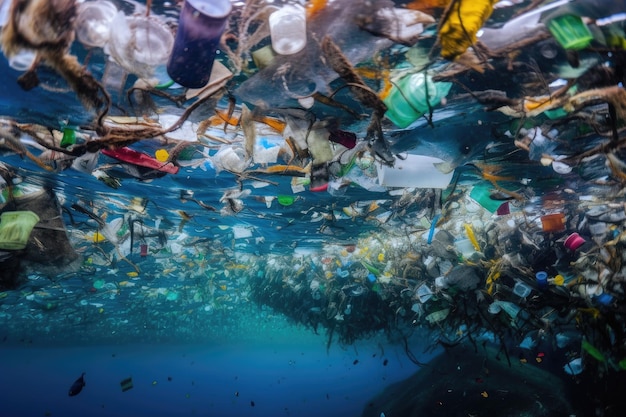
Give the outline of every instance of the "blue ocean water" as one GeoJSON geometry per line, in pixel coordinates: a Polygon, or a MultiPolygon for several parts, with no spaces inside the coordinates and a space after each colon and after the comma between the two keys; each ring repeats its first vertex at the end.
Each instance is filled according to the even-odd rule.
{"type": "MultiPolygon", "coordinates": [[[[387,346],[381,351],[382,345],[367,340],[342,349],[334,345],[326,352],[324,338],[297,328],[284,328],[282,333],[268,331],[265,339],[197,344],[134,344],[51,347],[3,347],[2,356],[5,363],[0,381],[3,387],[3,415],[8,416],[139,416],[269,416],[359,415],[367,406],[368,401],[387,385],[406,378],[419,368],[407,359],[399,347],[387,346]],[[72,383],[83,371],[86,384],[81,394],[70,398],[67,393],[72,383]],[[120,382],[132,377],[132,389],[123,393],[120,382]]],[[[419,358],[425,362],[429,359],[428,355],[419,358]]]]}
{"type": "MultiPolygon", "coordinates": [[[[94,5],[116,9],[103,34],[125,34],[133,25],[154,24],[174,36],[183,2],[0,0],[0,7],[14,20],[0,19],[4,53],[0,59],[0,212],[7,215],[0,225],[0,416],[353,416],[374,417],[449,416],[623,416],[626,407],[620,391],[626,369],[625,258],[626,239],[624,125],[626,118],[624,1],[579,0],[550,2],[541,6],[529,1],[470,2],[484,12],[448,11],[443,3],[373,0],[297,1],[306,8],[308,43],[302,52],[261,62],[258,51],[272,49],[268,16],[289,1],[235,1],[214,64],[227,74],[212,94],[193,92],[168,81],[165,60],[148,64],[116,55],[111,42],[96,47],[72,36],[82,21],[70,19],[54,27],[63,37],[60,56],[77,58],[83,77],[100,86],[104,105],[71,84],[47,42],[32,41],[26,48],[36,48],[43,62],[32,72],[10,68],[11,24],[22,24],[18,46],[49,26],[30,24],[74,17],[94,5]],[[380,101],[405,78],[417,74],[426,80],[426,102],[441,88],[448,92],[424,108],[406,128],[398,128],[381,110],[380,101]],[[582,16],[581,24],[590,27],[588,43],[579,49],[565,48],[546,24],[563,15],[582,16]],[[483,32],[465,46],[468,26],[445,32],[456,16],[484,16],[483,32]],[[443,58],[441,33],[458,33],[467,55],[443,58]],[[31,230],[13,217],[16,211],[30,211],[39,217],[31,230]],[[85,385],[74,397],[67,393],[83,372],[85,385]],[[395,177],[394,186],[384,180],[384,173],[395,177]]],[[[154,59],[156,45],[137,47],[148,30],[127,38],[124,51],[138,59],[154,59]]],[[[397,106],[415,113],[420,96],[397,106]]],[[[465,7],[470,3],[453,0],[449,7],[465,7]]]]}

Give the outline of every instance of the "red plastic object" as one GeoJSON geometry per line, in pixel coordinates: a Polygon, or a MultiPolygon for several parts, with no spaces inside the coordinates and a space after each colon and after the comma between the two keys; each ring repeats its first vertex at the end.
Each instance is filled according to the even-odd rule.
{"type": "Polygon", "coordinates": [[[349,149],[356,147],[357,137],[355,133],[339,130],[334,130],[330,132],[329,139],[331,141],[342,145],[349,149]]]}
{"type": "Polygon", "coordinates": [[[161,162],[147,154],[133,150],[127,147],[115,149],[114,150],[104,149],[101,150],[102,154],[116,159],[120,161],[143,167],[149,168],[163,172],[175,174],[179,171],[179,167],[169,162],[165,163],[161,162]]]}
{"type": "Polygon", "coordinates": [[[315,192],[322,192],[327,190],[328,188],[328,183],[326,183],[319,185],[310,187],[310,191],[315,192]]]}
{"type": "Polygon", "coordinates": [[[581,237],[578,233],[574,232],[565,240],[564,245],[567,249],[574,251],[580,247],[581,245],[585,243],[585,239],[581,237]]]}
{"type": "Polygon", "coordinates": [[[496,212],[497,212],[497,215],[506,215],[510,214],[510,211],[509,202],[503,202],[498,208],[496,212]]]}

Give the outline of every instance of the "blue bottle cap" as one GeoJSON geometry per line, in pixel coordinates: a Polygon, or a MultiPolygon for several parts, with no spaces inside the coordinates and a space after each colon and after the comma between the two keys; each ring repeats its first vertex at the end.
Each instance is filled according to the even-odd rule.
{"type": "Polygon", "coordinates": [[[613,300],[613,296],[609,294],[605,293],[603,293],[596,297],[596,301],[600,304],[606,306],[610,304],[613,300]]]}
{"type": "Polygon", "coordinates": [[[536,273],[536,278],[538,287],[544,289],[542,288],[546,288],[548,283],[547,278],[548,277],[547,272],[543,271],[540,271],[536,273]]]}

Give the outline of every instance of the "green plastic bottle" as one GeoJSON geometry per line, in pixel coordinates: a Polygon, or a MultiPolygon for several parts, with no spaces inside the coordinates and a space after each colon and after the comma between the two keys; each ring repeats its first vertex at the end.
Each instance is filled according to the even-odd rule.
{"type": "Polygon", "coordinates": [[[425,113],[429,111],[429,103],[431,108],[437,106],[448,93],[453,84],[446,82],[434,82],[430,76],[423,73],[414,73],[406,76],[400,79],[391,89],[384,101],[388,108],[385,116],[400,128],[404,128],[408,126],[425,113]]]}

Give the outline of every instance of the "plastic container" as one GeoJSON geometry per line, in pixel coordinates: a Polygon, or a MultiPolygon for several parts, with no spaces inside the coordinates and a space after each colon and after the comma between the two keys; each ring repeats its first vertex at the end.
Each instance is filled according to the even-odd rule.
{"type": "Polygon", "coordinates": [[[557,213],[551,214],[541,216],[541,220],[543,231],[547,233],[558,232],[565,230],[565,215],[562,213],[557,213]]]}
{"type": "MultiPolygon", "coordinates": [[[[137,16],[126,16],[123,12],[119,12],[111,23],[112,29],[107,47],[110,55],[116,63],[126,71],[142,78],[149,78],[153,76],[155,68],[166,63],[174,43],[174,38],[169,28],[161,21],[155,17],[137,16]]],[[[108,73],[106,78],[117,78],[108,73]]],[[[110,70],[108,64],[105,73],[110,70]]]]}
{"type": "Polygon", "coordinates": [[[466,259],[471,257],[476,251],[470,239],[465,238],[467,239],[461,239],[454,242],[455,246],[458,252],[466,259]]]}
{"type": "Polygon", "coordinates": [[[39,222],[40,218],[33,211],[7,211],[0,214],[0,250],[20,250],[25,248],[31,233],[35,225],[39,222]]]}
{"type": "Polygon", "coordinates": [[[543,289],[547,288],[548,284],[548,276],[547,272],[543,271],[540,271],[535,274],[537,285],[539,289],[543,289]]]}
{"type": "Polygon", "coordinates": [[[104,47],[109,41],[111,29],[111,24],[118,11],[115,5],[108,1],[103,0],[101,1],[85,2],[80,4],[76,21],[76,37],[82,44],[91,47],[104,47]]]}
{"type": "Polygon", "coordinates": [[[389,110],[384,115],[397,126],[404,129],[425,113],[431,108],[439,104],[442,98],[446,96],[451,88],[452,84],[447,82],[434,82],[431,77],[422,73],[416,73],[401,78],[391,89],[389,93],[383,101],[387,106],[389,110]]]}
{"type": "Polygon", "coordinates": [[[437,169],[436,164],[445,162],[441,159],[429,156],[408,154],[405,160],[397,159],[393,167],[383,164],[377,165],[378,181],[380,185],[388,187],[436,188],[441,189],[445,189],[449,184],[453,176],[454,172],[444,173],[437,169]]]}
{"type": "Polygon", "coordinates": [[[578,233],[575,232],[568,236],[564,242],[564,247],[572,251],[576,250],[586,242],[578,233]]]}
{"type": "Polygon", "coordinates": [[[578,50],[586,48],[594,38],[586,24],[582,21],[581,17],[574,15],[563,15],[553,19],[548,22],[548,28],[556,40],[563,48],[573,50],[578,50]]]}
{"type": "Polygon", "coordinates": [[[525,284],[521,282],[517,281],[513,288],[513,293],[521,298],[526,298],[531,292],[531,288],[525,284]]]}
{"type": "Polygon", "coordinates": [[[31,68],[34,62],[35,62],[36,54],[33,50],[23,49],[15,54],[11,55],[8,59],[9,66],[13,69],[17,71],[26,71],[31,68]]]}
{"type": "Polygon", "coordinates": [[[232,8],[230,0],[186,0],[179,18],[179,24],[171,54],[167,64],[167,72],[175,82],[185,87],[192,88],[199,88],[205,86],[209,81],[218,44],[226,26],[227,20],[232,8]]]}
{"type": "Polygon", "coordinates": [[[288,5],[272,13],[269,18],[270,33],[272,48],[277,54],[284,55],[290,55],[301,51],[305,46],[307,42],[306,29],[306,17],[304,7],[288,5]]]}

